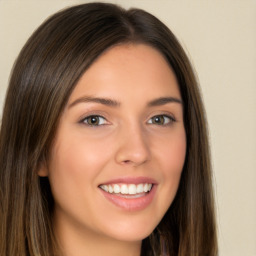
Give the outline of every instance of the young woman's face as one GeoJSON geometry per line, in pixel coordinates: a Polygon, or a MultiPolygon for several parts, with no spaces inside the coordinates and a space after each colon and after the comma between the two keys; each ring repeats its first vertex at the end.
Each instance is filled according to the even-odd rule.
{"type": "Polygon", "coordinates": [[[55,224],[60,233],[80,234],[126,241],[139,241],[148,236],[158,224],[174,199],[178,187],[186,153],[186,139],[183,118],[183,110],[181,97],[175,75],[161,54],[156,50],[143,44],[116,46],[105,53],[85,72],[72,93],[62,116],[49,160],[48,167],[39,171],[39,175],[48,175],[55,201],[55,224]]]}

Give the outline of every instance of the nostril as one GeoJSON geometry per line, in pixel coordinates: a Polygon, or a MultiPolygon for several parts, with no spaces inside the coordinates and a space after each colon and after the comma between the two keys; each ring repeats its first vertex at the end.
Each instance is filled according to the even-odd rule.
{"type": "Polygon", "coordinates": [[[128,143],[124,143],[118,147],[116,152],[115,153],[115,159],[117,163],[125,165],[132,165],[136,166],[140,165],[144,163],[150,159],[150,151],[146,144],[142,143],[139,142],[141,142],[140,140],[133,137],[133,140],[128,143]]]}
{"type": "Polygon", "coordinates": [[[128,160],[126,160],[122,162],[126,163],[130,163],[132,161],[128,160]]]}

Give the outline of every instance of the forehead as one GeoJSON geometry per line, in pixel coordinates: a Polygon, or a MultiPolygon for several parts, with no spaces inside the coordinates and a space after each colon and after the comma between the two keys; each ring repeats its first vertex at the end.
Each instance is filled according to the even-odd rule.
{"type": "Polygon", "coordinates": [[[167,94],[171,94],[171,96],[180,97],[178,85],[176,77],[170,66],[160,52],[152,47],[142,44],[127,44],[116,46],[108,50],[99,57],[83,75],[77,84],[70,98],[71,101],[77,97],[86,94],[94,96],[100,93],[103,97],[115,97],[120,98],[121,94],[125,97],[131,96],[135,99],[142,96],[141,95],[153,97],[155,93],[162,94],[161,97],[167,94]]]}

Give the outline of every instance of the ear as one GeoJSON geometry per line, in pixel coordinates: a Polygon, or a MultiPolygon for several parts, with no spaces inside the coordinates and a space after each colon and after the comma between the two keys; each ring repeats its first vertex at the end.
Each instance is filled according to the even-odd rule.
{"type": "Polygon", "coordinates": [[[45,161],[41,162],[40,164],[37,172],[38,176],[43,177],[47,177],[49,173],[48,168],[45,162],[45,161]]]}

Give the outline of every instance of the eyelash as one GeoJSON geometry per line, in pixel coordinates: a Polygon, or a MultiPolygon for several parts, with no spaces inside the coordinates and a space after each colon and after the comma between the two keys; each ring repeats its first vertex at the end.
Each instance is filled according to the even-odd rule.
{"type": "Polygon", "coordinates": [[[80,123],[93,127],[101,126],[102,125],[106,125],[107,123],[106,117],[105,119],[103,116],[97,115],[91,115],[89,116],[88,116],[84,118],[80,121],[80,123]],[[101,123],[103,119],[104,121],[103,120],[104,124],[92,124],[88,123],[88,121],[91,117],[91,119],[94,118],[98,120],[98,121],[101,120],[101,123]]]}
{"type": "MultiPolygon", "coordinates": [[[[176,122],[176,119],[172,116],[164,114],[160,115],[156,115],[150,118],[148,122],[146,123],[159,126],[166,126],[170,125],[175,122],[176,122]],[[153,121],[154,117],[156,122],[156,118],[158,118],[163,121],[165,122],[162,124],[153,123],[153,121]]],[[[96,127],[109,124],[106,118],[100,115],[91,115],[84,118],[79,122],[86,125],[87,125],[91,127],[96,127]],[[94,118],[95,118],[97,123],[97,121],[100,123],[95,124],[91,123],[91,125],[88,121],[90,118],[92,122],[93,117],[94,118]],[[102,123],[103,122],[105,123],[102,123]]]]}
{"type": "Polygon", "coordinates": [[[170,125],[175,122],[176,122],[176,119],[173,117],[169,115],[164,115],[164,114],[162,115],[156,115],[150,118],[151,122],[149,123],[152,124],[162,126],[166,126],[170,125]],[[164,124],[160,124],[154,123],[151,121],[155,118],[156,120],[156,118],[161,119],[165,122],[164,124]]]}

